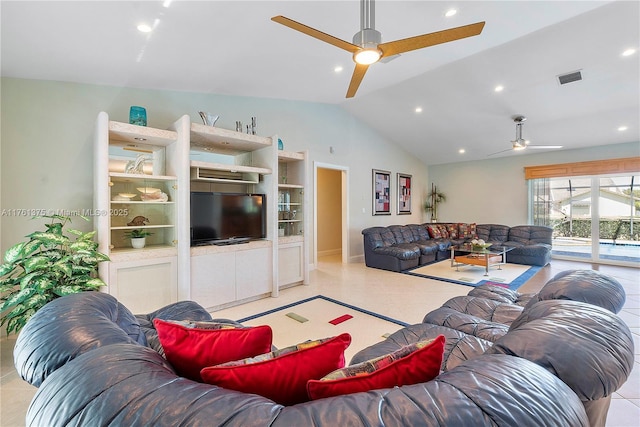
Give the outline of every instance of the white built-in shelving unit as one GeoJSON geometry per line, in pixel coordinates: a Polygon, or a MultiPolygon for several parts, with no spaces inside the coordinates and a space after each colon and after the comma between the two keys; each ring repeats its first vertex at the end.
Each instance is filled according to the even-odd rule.
{"type": "Polygon", "coordinates": [[[108,285],[105,291],[113,295],[135,312],[149,312],[177,300],[193,300],[210,309],[216,309],[267,296],[277,296],[280,288],[308,282],[308,233],[305,219],[307,162],[305,153],[278,151],[273,142],[278,138],[254,135],[193,123],[186,114],[166,130],[110,121],[107,113],[100,113],[97,121],[95,141],[94,220],[100,251],[110,256],[110,261],[100,265],[99,274],[108,285]],[[265,194],[267,202],[267,238],[237,245],[190,247],[190,191],[243,192],[265,194]],[[133,249],[125,236],[126,232],[138,227],[150,232],[145,249],[133,249]],[[125,173],[126,165],[140,155],[148,156],[142,173],[125,173]],[[144,201],[139,196],[146,187],[166,193],[168,200],[144,201]],[[135,217],[146,218],[144,225],[130,225],[135,217]],[[136,197],[123,199],[122,194],[136,197]]]}

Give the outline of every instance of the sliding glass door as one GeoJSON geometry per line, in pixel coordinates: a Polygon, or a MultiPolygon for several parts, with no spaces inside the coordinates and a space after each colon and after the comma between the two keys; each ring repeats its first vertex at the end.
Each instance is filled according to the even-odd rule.
{"type": "Polygon", "coordinates": [[[580,259],[607,263],[636,264],[640,263],[640,192],[637,187],[640,182],[639,176],[601,176],[588,177],[569,177],[536,179],[530,180],[530,202],[532,222],[539,225],[547,225],[554,228],[552,256],[559,258],[580,259]]]}

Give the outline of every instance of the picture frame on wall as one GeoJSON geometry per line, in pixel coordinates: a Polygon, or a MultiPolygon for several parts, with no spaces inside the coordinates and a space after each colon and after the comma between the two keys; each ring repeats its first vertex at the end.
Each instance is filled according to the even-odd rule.
{"type": "Polygon", "coordinates": [[[407,174],[397,173],[397,211],[398,215],[407,214],[411,214],[411,206],[412,202],[411,195],[411,185],[412,175],[407,174]]]}
{"type": "Polygon", "coordinates": [[[391,215],[391,196],[390,192],[391,186],[391,173],[387,171],[372,169],[373,183],[373,188],[372,192],[373,206],[372,215],[391,215]]]}

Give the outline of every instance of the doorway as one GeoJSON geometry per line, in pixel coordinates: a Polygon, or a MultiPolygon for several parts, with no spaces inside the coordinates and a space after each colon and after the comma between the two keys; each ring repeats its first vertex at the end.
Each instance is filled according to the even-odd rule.
{"type": "Polygon", "coordinates": [[[318,266],[318,256],[339,256],[343,263],[347,263],[349,254],[348,241],[348,168],[342,166],[319,163],[314,163],[314,237],[314,265],[318,266]]]}

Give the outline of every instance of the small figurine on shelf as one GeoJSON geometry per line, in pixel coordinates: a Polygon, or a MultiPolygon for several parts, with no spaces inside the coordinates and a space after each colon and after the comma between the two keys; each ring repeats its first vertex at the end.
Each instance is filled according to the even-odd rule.
{"type": "Polygon", "coordinates": [[[136,157],[135,160],[128,161],[125,167],[124,172],[130,174],[144,174],[144,163],[151,160],[151,157],[141,154],[136,157]]]}
{"type": "Polygon", "coordinates": [[[147,222],[149,222],[151,221],[147,218],[143,216],[137,216],[133,218],[131,222],[127,223],[127,226],[142,226],[146,225],[147,222]]]}

